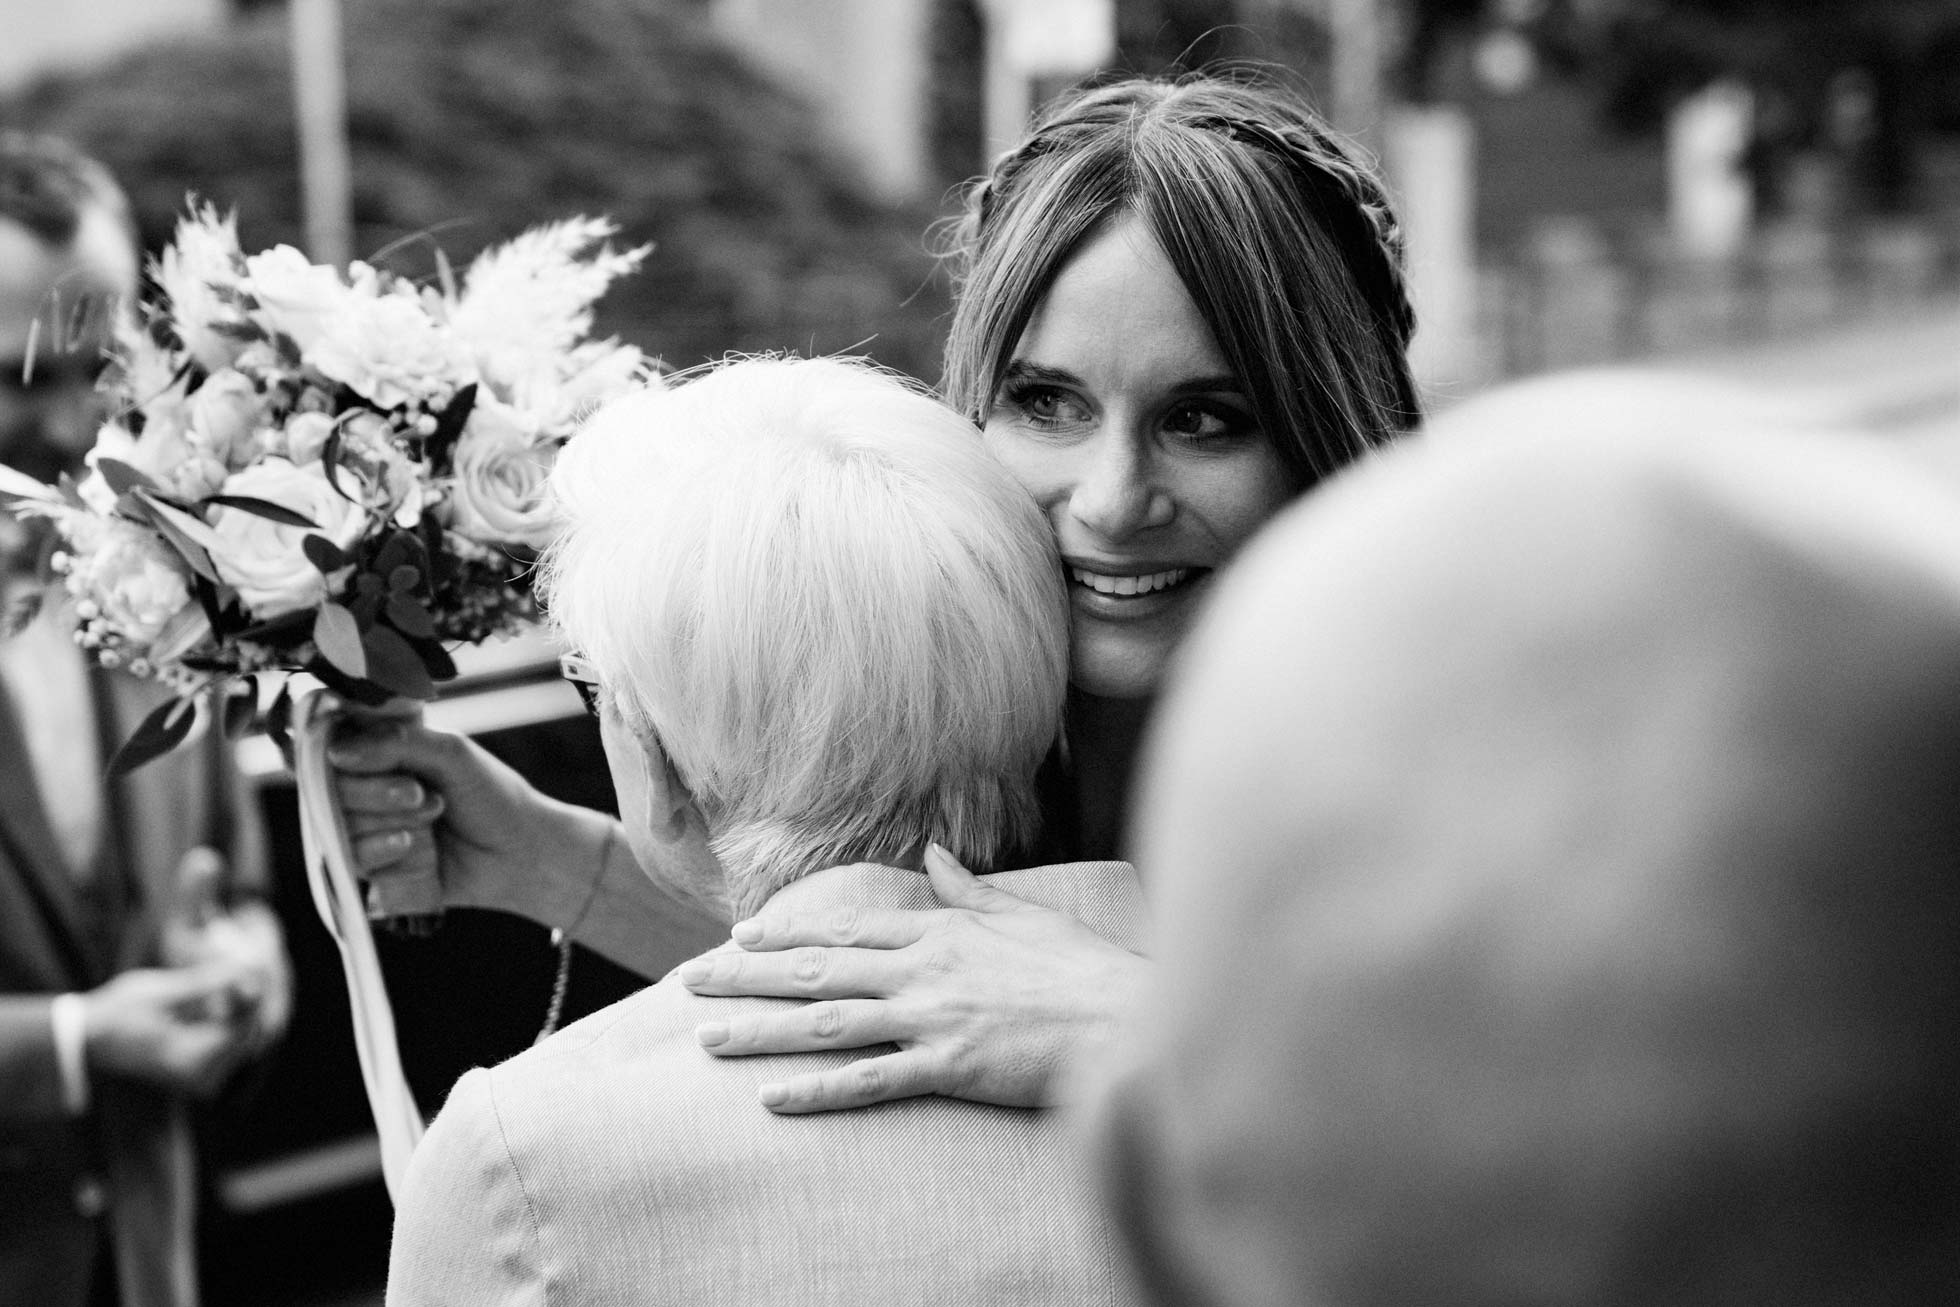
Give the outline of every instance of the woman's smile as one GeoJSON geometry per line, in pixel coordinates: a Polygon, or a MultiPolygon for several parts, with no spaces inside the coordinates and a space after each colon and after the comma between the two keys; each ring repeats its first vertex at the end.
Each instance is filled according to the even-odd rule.
{"type": "Polygon", "coordinates": [[[1143,698],[1153,692],[1211,577],[1292,493],[1293,486],[1202,316],[1161,248],[1138,219],[1125,215],[1091,238],[1064,264],[1019,342],[985,427],[989,445],[1040,502],[1057,534],[1071,608],[1072,682],[1077,689],[1108,698],[1143,698]]]}

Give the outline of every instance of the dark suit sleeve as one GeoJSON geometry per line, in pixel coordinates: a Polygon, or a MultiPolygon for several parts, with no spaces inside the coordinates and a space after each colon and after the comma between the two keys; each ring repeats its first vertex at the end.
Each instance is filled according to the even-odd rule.
{"type": "Polygon", "coordinates": [[[386,1296],[389,1307],[545,1307],[550,1292],[540,1254],[537,1221],[521,1177],[505,1143],[504,1128],[498,1114],[492,1072],[477,1068],[459,1079],[412,1158],[396,1210],[386,1296]]]}
{"type": "Polygon", "coordinates": [[[63,1116],[59,1076],[55,1057],[51,1014],[52,995],[0,995],[0,1122],[14,1123],[51,1120],[63,1116]]]}

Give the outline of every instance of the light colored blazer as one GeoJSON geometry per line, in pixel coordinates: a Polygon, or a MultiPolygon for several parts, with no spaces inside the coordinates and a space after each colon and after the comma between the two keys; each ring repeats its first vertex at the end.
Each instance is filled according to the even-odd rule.
{"type": "MultiPolygon", "coordinates": [[[[1125,1301],[1110,1235],[1075,1144],[1053,1114],[927,1096],[841,1113],[779,1118],[758,1104],[761,1083],[865,1057],[863,1052],[715,1059],[700,1049],[692,1032],[699,1022],[795,1006],[795,1001],[695,997],[672,976],[565,1029],[542,1045],[460,1080],[414,1157],[396,1220],[386,1302],[396,1307],[454,1304],[979,1304],[1087,1306],[1125,1301]]],[[[1133,948],[1142,928],[1142,892],[1128,863],[1081,863],[999,874],[992,885],[1077,917],[1112,941],[1133,948]]],[[[861,864],[819,872],[780,891],[803,912],[848,904],[918,908],[936,905],[923,874],[861,864]]]]}

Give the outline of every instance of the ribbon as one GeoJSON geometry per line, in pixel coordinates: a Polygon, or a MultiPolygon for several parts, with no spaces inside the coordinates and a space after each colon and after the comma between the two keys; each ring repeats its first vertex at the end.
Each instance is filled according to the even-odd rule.
{"type": "Polygon", "coordinates": [[[319,916],[339,947],[350,1000],[353,1033],[363,1081],[380,1142],[383,1174],[391,1200],[398,1203],[408,1162],[426,1127],[403,1071],[392,1012],[366,912],[344,817],[335,797],[327,751],[334,714],[333,700],[317,689],[305,695],[296,706],[292,733],[300,824],[309,889],[319,916]]]}

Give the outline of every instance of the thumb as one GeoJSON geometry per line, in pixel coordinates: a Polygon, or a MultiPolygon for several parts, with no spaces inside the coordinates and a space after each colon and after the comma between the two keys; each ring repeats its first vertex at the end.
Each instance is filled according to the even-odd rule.
{"type": "Polygon", "coordinates": [[[936,842],[929,842],[924,855],[924,861],[931,885],[938,898],[945,906],[979,912],[1004,912],[1027,906],[1023,900],[985,884],[936,842]]]}
{"type": "Polygon", "coordinates": [[[178,865],[174,907],[176,919],[191,925],[203,925],[220,915],[221,890],[226,867],[224,858],[215,850],[207,846],[198,846],[185,853],[178,865]]]}

